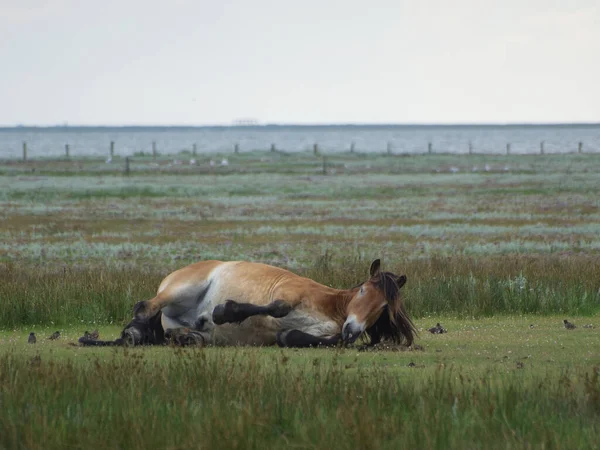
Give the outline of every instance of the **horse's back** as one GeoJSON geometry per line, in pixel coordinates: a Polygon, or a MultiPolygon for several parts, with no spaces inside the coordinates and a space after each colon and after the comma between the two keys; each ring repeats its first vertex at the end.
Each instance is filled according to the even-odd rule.
{"type": "Polygon", "coordinates": [[[228,300],[259,305],[265,305],[272,301],[274,295],[279,295],[283,289],[277,287],[285,286],[284,293],[289,292],[288,296],[293,297],[301,290],[305,279],[284,269],[260,263],[241,261],[226,261],[208,260],[192,264],[176,271],[167,276],[160,284],[157,295],[165,300],[165,304],[170,304],[164,312],[168,315],[176,315],[202,303],[202,309],[213,307],[228,300]]]}
{"type": "Polygon", "coordinates": [[[241,261],[233,261],[223,263],[214,269],[210,276],[211,289],[213,296],[213,304],[221,303],[227,300],[258,305],[265,305],[273,301],[278,293],[277,287],[282,285],[290,286],[300,277],[284,269],[260,263],[241,261]]]}

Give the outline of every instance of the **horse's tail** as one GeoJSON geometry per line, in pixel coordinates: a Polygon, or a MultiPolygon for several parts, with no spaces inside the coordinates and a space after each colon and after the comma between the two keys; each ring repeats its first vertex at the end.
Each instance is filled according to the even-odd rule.
{"type": "Polygon", "coordinates": [[[107,341],[95,340],[83,337],[82,337],[77,341],[83,346],[102,346],[100,347],[109,346],[124,346],[123,338],[119,338],[112,341],[107,341]]]}

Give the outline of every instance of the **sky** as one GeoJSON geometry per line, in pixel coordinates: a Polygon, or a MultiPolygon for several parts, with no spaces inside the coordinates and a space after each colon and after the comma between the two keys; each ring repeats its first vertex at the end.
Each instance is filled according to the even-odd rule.
{"type": "Polygon", "coordinates": [[[253,119],[263,123],[531,123],[600,122],[600,2],[596,0],[510,0],[498,1],[476,0],[298,0],[174,0],[164,1],[0,0],[0,125],[227,125],[238,119],[253,119]]]}

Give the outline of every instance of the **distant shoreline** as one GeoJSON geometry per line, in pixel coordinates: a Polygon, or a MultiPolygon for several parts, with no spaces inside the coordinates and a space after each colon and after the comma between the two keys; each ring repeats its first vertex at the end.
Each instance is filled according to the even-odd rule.
{"type": "Polygon", "coordinates": [[[165,130],[173,130],[182,131],[191,130],[231,129],[273,130],[278,129],[346,129],[351,128],[384,129],[395,128],[399,129],[414,128],[497,128],[545,128],[600,127],[600,122],[583,122],[581,123],[515,123],[451,124],[332,124],[261,124],[243,125],[239,124],[223,125],[71,125],[32,125],[0,126],[0,132],[23,131],[91,131],[122,130],[126,131],[165,130]]]}

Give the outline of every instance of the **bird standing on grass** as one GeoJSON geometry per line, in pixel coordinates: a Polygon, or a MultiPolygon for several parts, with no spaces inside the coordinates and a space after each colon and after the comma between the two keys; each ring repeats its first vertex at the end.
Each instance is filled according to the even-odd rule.
{"type": "Polygon", "coordinates": [[[28,339],[28,343],[31,344],[35,344],[37,340],[34,332],[31,332],[29,335],[28,339]]]}
{"type": "Polygon", "coordinates": [[[564,319],[564,327],[567,329],[571,330],[576,328],[576,326],[572,323],[571,323],[566,319],[564,319]]]}
{"type": "Polygon", "coordinates": [[[437,323],[436,326],[429,329],[428,330],[430,333],[435,334],[442,334],[447,332],[447,330],[442,327],[440,323],[437,323]]]}
{"type": "Polygon", "coordinates": [[[59,338],[60,337],[60,333],[61,332],[57,331],[52,334],[52,335],[47,338],[50,340],[55,340],[59,338]]]}

